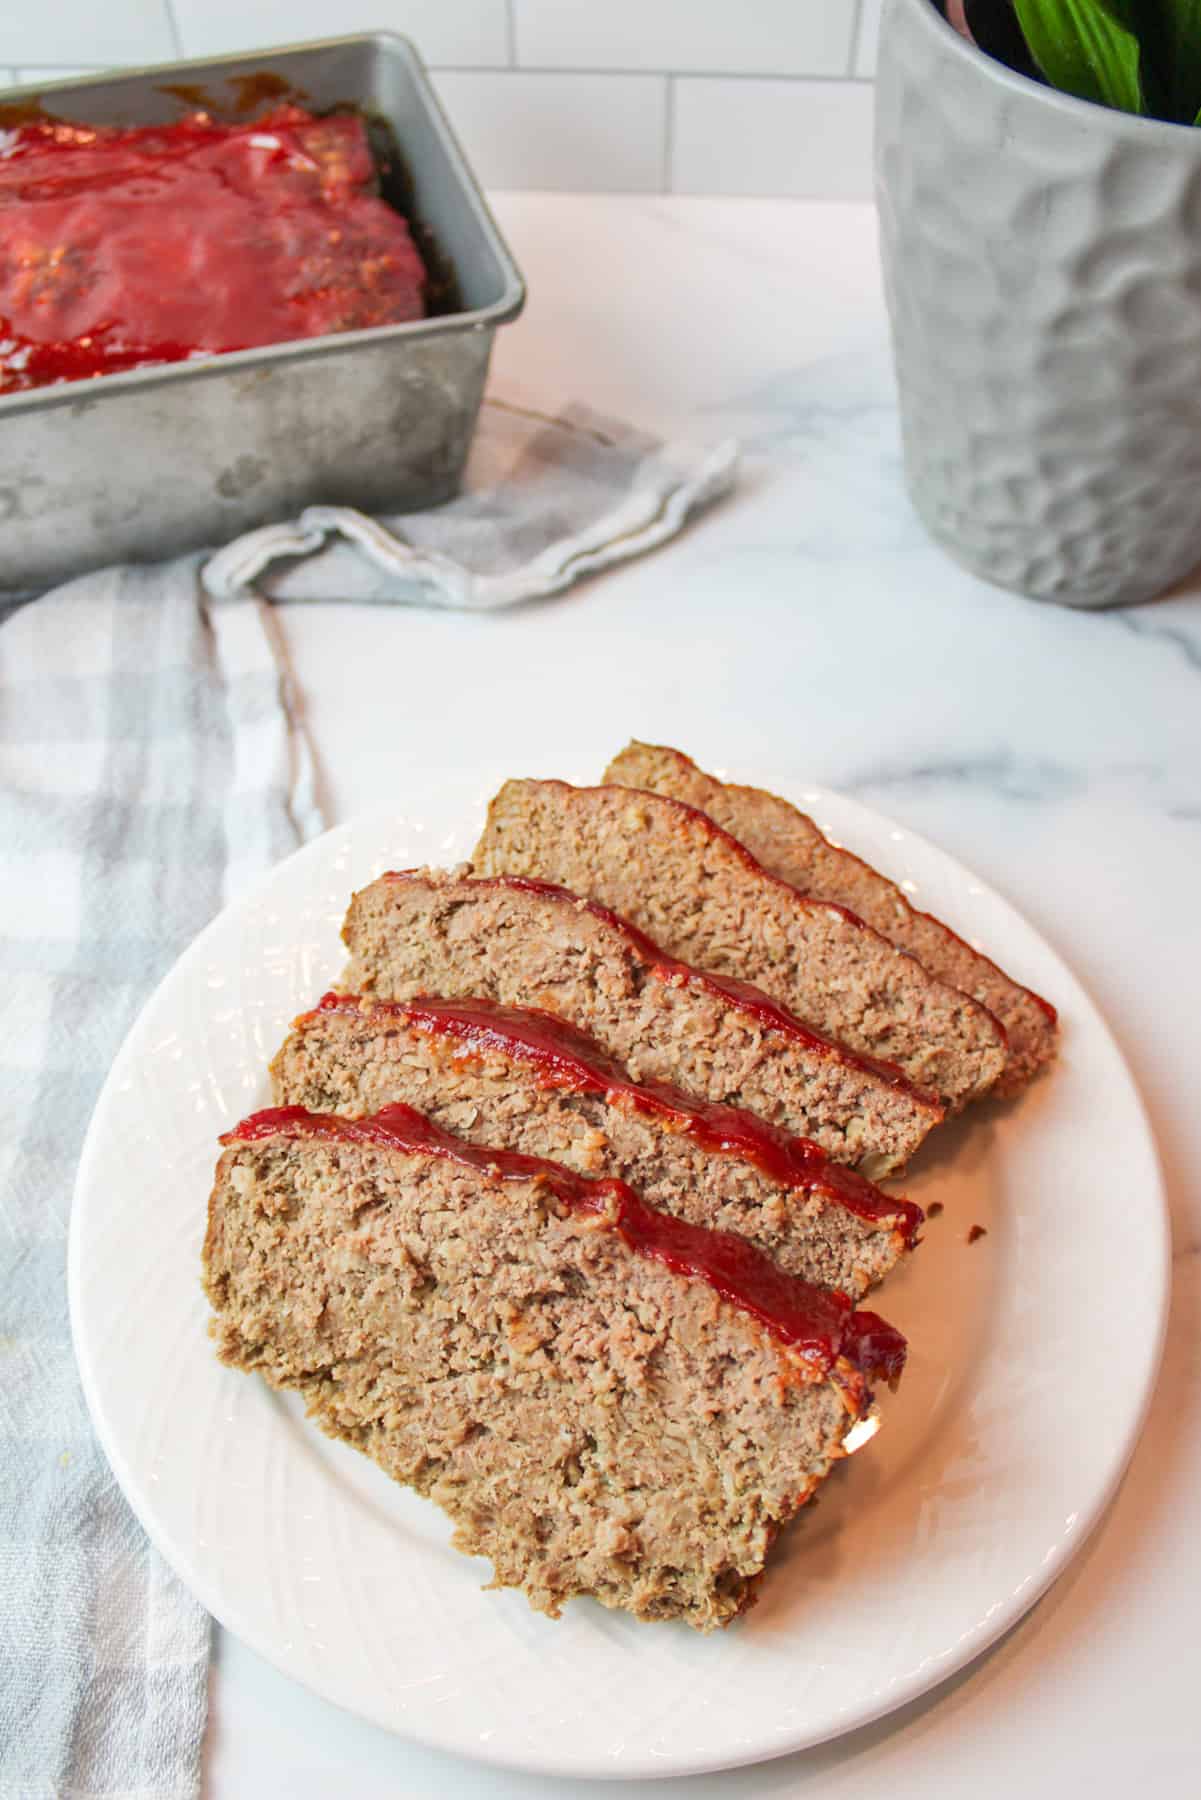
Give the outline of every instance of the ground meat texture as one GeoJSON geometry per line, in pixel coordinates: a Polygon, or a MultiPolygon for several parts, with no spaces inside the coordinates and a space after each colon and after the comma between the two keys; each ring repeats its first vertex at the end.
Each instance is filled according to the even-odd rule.
{"type": "Polygon", "coordinates": [[[612,913],[549,884],[425,870],[386,875],[353,897],[342,933],[351,953],[341,988],[373,998],[407,1000],[417,996],[476,997],[549,1011],[590,1034],[636,1081],[663,1080],[703,1100],[745,1108],[786,1131],[815,1140],[830,1157],[873,1176],[901,1169],[945,1111],[938,1099],[891,1070],[829,1043],[754,988],[687,967],[663,955],[649,939],[612,913]]]}
{"type": "Polygon", "coordinates": [[[616,787],[575,788],[558,781],[508,781],[494,799],[473,860],[480,873],[525,875],[556,882],[614,909],[651,935],[665,951],[694,965],[753,982],[810,1025],[860,1053],[894,1062],[915,1082],[933,1089],[955,1111],[988,1090],[1000,1076],[1006,1060],[1005,1032],[986,1008],[930,976],[919,963],[844,909],[809,899],[762,867],[742,845],[697,809],[663,796],[616,787]]]}
{"type": "Polygon", "coordinates": [[[415,1107],[442,1127],[476,1144],[491,1144],[554,1160],[587,1175],[614,1175],[628,1182],[648,1204],[702,1226],[733,1232],[749,1240],[792,1275],[859,1297],[890,1270],[912,1241],[922,1217],[920,1209],[888,1196],[853,1172],[830,1163],[815,1147],[773,1132],[749,1115],[705,1107],[668,1088],[641,1088],[606,1060],[596,1044],[549,1018],[478,1001],[398,1003],[328,995],[319,1008],[300,1018],[271,1066],[276,1103],[359,1117],[398,1101],[415,1107]]]}
{"type": "Polygon", "coordinates": [[[603,782],[656,792],[697,807],[744,844],[765,867],[814,899],[834,902],[851,909],[894,944],[916,956],[932,975],[972,996],[1001,1020],[1008,1037],[1008,1058],[994,1092],[1014,1094],[1054,1059],[1057,1049],[1057,1015],[1050,1003],[1016,982],[932,915],[916,910],[898,885],[851,853],[832,844],[809,817],[782,798],[760,789],[717,781],[677,750],[633,742],[610,763],[603,782]]]}
{"type": "Polygon", "coordinates": [[[204,1254],[204,1284],[215,1313],[211,1328],[222,1361],[299,1392],[319,1427],[368,1453],[390,1476],[436,1501],[454,1520],[456,1548],[491,1559],[495,1585],[522,1588],[535,1608],[555,1617],[567,1599],[583,1594],[647,1620],[678,1619],[704,1631],[727,1623],[749,1604],[773,1539],[838,1459],[846,1432],[871,1404],[864,1378],[832,1337],[830,1355],[804,1351],[698,1276],[678,1272],[628,1241],[627,1211],[638,1203],[619,1183],[587,1184],[601,1193],[581,1211],[551,1164],[518,1171],[463,1162],[423,1147],[341,1139],[327,1129],[339,1122],[275,1114],[248,1121],[249,1142],[232,1135],[217,1167],[204,1254]]]}

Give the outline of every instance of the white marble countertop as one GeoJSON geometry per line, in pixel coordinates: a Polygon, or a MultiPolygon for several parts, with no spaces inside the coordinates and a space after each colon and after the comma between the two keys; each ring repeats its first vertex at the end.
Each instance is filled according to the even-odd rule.
{"type": "MultiPolygon", "coordinates": [[[[318,753],[330,823],[412,791],[430,765],[466,768],[502,744],[514,771],[637,735],[680,744],[708,764],[780,767],[859,796],[931,837],[1002,890],[1071,963],[1109,1017],[1149,1103],[1168,1179],[1175,1231],[1175,1298],[1166,1359],[1151,1422],[1117,1501],[1070,1572],[997,1648],[925,1699],[831,1746],[750,1770],[690,1780],[688,1795],[719,1800],[810,1794],[825,1800],[986,1800],[1003,1794],[1121,1796],[1172,1781],[1185,1794],[1201,1766],[1195,1635],[1201,1607],[1201,1281],[1201,1115],[1196,1100],[1201,976],[1201,586],[1137,612],[1087,616],[1039,606],[980,585],[927,543],[904,496],[871,209],[802,203],[504,195],[495,207],[531,285],[528,313],[498,340],[492,391],[544,409],[575,397],[660,431],[743,438],[748,460],[739,494],[668,548],[541,606],[487,619],[315,605],[281,614],[318,753]]],[[[206,1800],[325,1800],[341,1781],[357,1800],[630,1793],[629,1786],[527,1779],[414,1748],[315,1699],[219,1632],[206,1759],[206,1800]]]]}

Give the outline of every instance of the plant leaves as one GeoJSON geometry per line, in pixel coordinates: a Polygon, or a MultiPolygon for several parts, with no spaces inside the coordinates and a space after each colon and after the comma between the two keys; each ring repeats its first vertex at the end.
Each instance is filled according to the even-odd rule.
{"type": "Polygon", "coordinates": [[[1178,117],[1176,102],[1168,15],[1175,0],[1102,0],[1107,11],[1138,38],[1141,50],[1139,72],[1145,112],[1169,121],[1178,117]]]}
{"type": "Polygon", "coordinates": [[[1099,0],[1104,10],[1138,39],[1141,50],[1139,73],[1145,111],[1156,117],[1184,124],[1195,124],[1201,104],[1201,0],[1099,0]]]}
{"type": "Polygon", "coordinates": [[[1061,91],[1134,114],[1143,111],[1139,40],[1098,0],[1014,0],[1014,8],[1033,57],[1050,83],[1061,91]]]}
{"type": "Polygon", "coordinates": [[[1171,4],[1171,0],[1100,0],[1101,8],[1117,22],[1142,41],[1144,30],[1147,26],[1148,15],[1154,15],[1165,4],[1171,4]]]}

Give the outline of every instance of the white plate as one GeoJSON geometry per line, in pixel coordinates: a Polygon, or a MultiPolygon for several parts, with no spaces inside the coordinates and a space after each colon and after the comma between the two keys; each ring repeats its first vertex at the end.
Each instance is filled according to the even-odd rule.
{"type": "Polygon", "coordinates": [[[931,1139],[907,1187],[922,1204],[943,1203],[910,1265],[887,1283],[877,1303],[911,1338],[910,1363],[876,1440],[839,1471],[780,1544],[756,1609],[726,1633],[701,1638],[683,1626],[645,1625],[576,1600],[557,1623],[534,1614],[518,1593],[481,1593],[488,1566],[450,1551],[444,1516],[305,1423],[297,1405],[213,1359],[197,1272],[217,1134],[268,1099],[263,1069],[289,1024],[340,972],[339,926],[350,891],[387,867],[460,860],[472,846],[490,783],[426,785],[418,814],[355,821],[302,850],[203,932],[153,996],[118,1057],[94,1116],[79,1174],[69,1250],[75,1343],[92,1414],[116,1476],[158,1548],[220,1621],[281,1669],[343,1707],[428,1744],[530,1771],[579,1776],[673,1775],[746,1763],[813,1744],[867,1722],[934,1686],[999,1637],[1060,1574],[1113,1494],[1149,1405],[1166,1311],[1169,1232],[1155,1150],[1134,1084],[1106,1027],[1070,972],[1013,909],[940,851],[847,799],[774,781],[839,839],[913,885],[912,894],[1061,1006],[1065,1035],[1059,1067],[1010,1108],[984,1105],[931,1139]]]}

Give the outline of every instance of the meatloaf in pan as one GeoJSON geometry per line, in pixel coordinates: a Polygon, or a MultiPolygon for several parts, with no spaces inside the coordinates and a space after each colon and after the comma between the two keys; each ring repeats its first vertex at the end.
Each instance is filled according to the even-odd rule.
{"type": "Polygon", "coordinates": [[[438,1502],[454,1521],[456,1547],[491,1559],[495,1585],[522,1588],[535,1608],[554,1616],[571,1596],[587,1595],[646,1619],[679,1619],[702,1631],[727,1623],[749,1604],[773,1539],[840,1457],[849,1430],[870,1408],[869,1379],[899,1374],[905,1341],[872,1314],[854,1314],[848,1301],[792,1280],[739,1239],[698,1229],[645,1207],[624,1183],[589,1180],[534,1158],[465,1145],[405,1106],[360,1122],[288,1108],[254,1116],[227,1137],[212,1194],[203,1268],[222,1360],[301,1393],[320,1427],[369,1454],[388,1474],[438,1502]]]}
{"type": "Polygon", "coordinates": [[[465,1140],[549,1158],[587,1175],[617,1175],[633,1186],[645,1202],[699,1225],[744,1236],[791,1274],[858,1297],[884,1276],[912,1242],[924,1215],[913,1203],[890,1197],[851,1170],[832,1163],[815,1144],[780,1133],[748,1113],[697,1101],[666,1085],[637,1085],[595,1042],[551,1014],[507,1008],[485,1000],[376,1001],[328,993],[315,1010],[300,1017],[271,1067],[276,1101],[355,1117],[394,1103],[406,1103],[465,1140]]]}
{"type": "Polygon", "coordinates": [[[427,275],[405,220],[380,197],[366,120],[348,113],[319,118],[288,104],[251,122],[227,123],[203,111],[170,123],[117,127],[35,118],[6,131],[0,179],[0,393],[423,318],[427,275]]]}
{"type": "Polygon", "coordinates": [[[663,796],[616,787],[574,788],[560,781],[509,781],[494,798],[472,862],[481,873],[522,875],[556,882],[612,908],[652,935],[668,954],[705,969],[753,982],[808,1024],[861,1054],[893,1061],[913,1081],[932,1089],[955,1111],[991,1088],[1007,1060],[1004,1029],[984,1006],[942,983],[845,908],[812,900],[763,868],[742,845],[703,812],[663,796]]]}
{"type": "Polygon", "coordinates": [[[633,742],[610,763],[603,782],[656,792],[698,808],[744,844],[764,867],[813,899],[832,902],[852,910],[895,945],[917,957],[932,975],[972,996],[999,1018],[1008,1036],[1008,1057],[995,1091],[999,1094],[1015,1093],[1056,1056],[1057,1014],[1053,1005],[1015,981],[936,918],[915,908],[897,883],[825,837],[813,820],[787,801],[761,789],[722,782],[703,772],[679,750],[633,742]]]}
{"type": "Polygon", "coordinates": [[[888,1065],[860,1057],[822,1037],[756,988],[676,962],[615,913],[550,884],[511,877],[484,879],[434,869],[387,874],[353,897],[342,933],[351,955],[340,986],[368,997],[403,1000],[426,994],[449,998],[477,997],[550,1011],[588,1033],[638,1081],[666,1081],[703,1100],[747,1109],[793,1135],[811,1138],[831,1157],[873,1176],[900,1169],[944,1113],[941,1102],[888,1065]]]}

